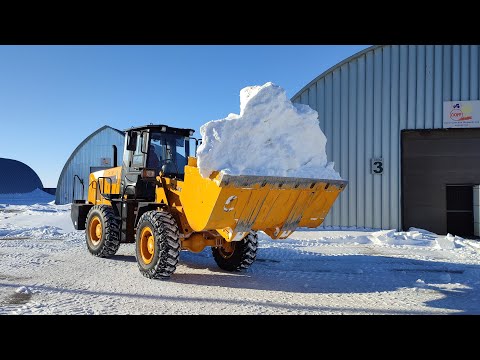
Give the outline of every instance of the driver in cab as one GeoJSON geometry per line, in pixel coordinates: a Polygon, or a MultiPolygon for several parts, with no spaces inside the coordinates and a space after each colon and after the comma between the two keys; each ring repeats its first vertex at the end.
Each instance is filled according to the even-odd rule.
{"type": "Polygon", "coordinates": [[[161,160],[158,156],[155,150],[155,146],[154,145],[150,145],[149,149],[147,167],[149,168],[160,169],[161,165],[161,160]]]}

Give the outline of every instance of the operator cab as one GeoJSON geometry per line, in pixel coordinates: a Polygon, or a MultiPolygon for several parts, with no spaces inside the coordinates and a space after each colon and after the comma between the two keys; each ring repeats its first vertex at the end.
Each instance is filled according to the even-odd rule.
{"type": "Polygon", "coordinates": [[[184,168],[190,155],[190,138],[193,134],[195,130],[175,128],[164,125],[149,125],[126,130],[126,137],[123,166],[130,171],[136,171],[140,172],[144,169],[154,170],[157,176],[161,170],[165,176],[183,180],[184,174],[184,168]]]}
{"type": "Polygon", "coordinates": [[[155,177],[162,173],[162,176],[168,177],[173,179],[184,180],[184,168],[187,163],[190,152],[190,140],[194,139],[198,145],[198,140],[191,137],[194,133],[194,129],[187,129],[175,128],[164,125],[148,125],[139,127],[131,128],[125,131],[125,145],[122,169],[121,194],[122,199],[124,193],[129,198],[142,199],[150,201],[155,198],[155,177]]]}

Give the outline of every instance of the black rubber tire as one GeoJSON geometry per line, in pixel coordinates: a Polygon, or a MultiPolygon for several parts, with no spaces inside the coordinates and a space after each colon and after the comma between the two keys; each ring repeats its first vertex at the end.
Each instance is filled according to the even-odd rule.
{"type": "Polygon", "coordinates": [[[175,272],[179,258],[180,250],[179,231],[178,226],[173,216],[169,213],[165,211],[159,211],[153,210],[143,214],[139,220],[137,228],[136,239],[136,254],[137,264],[142,275],[151,279],[167,279],[175,272]],[[142,231],[145,226],[149,226],[153,230],[154,244],[154,250],[153,257],[150,263],[146,264],[142,259],[140,247],[140,238],[142,231]]]}
{"type": "Polygon", "coordinates": [[[95,205],[90,210],[87,216],[85,227],[87,248],[92,255],[99,257],[108,257],[114,255],[118,250],[120,246],[119,232],[120,226],[120,221],[116,218],[111,206],[103,205],[95,205]],[[99,217],[102,227],[102,237],[97,245],[94,245],[90,237],[89,228],[90,221],[96,216],[99,217]]]}
{"type": "Polygon", "coordinates": [[[242,241],[232,242],[234,246],[233,253],[229,257],[225,257],[221,248],[212,247],[213,256],[217,264],[221,269],[229,271],[239,271],[244,270],[251,266],[255,260],[258,246],[258,238],[256,232],[251,231],[242,241]]]}

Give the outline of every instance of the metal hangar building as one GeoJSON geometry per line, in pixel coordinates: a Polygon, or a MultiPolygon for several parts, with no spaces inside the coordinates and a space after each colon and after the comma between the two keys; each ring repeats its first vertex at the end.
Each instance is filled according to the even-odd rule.
{"type": "Polygon", "coordinates": [[[122,154],[123,150],[125,137],[123,132],[108,126],[104,126],[94,132],[78,145],[66,162],[60,175],[57,186],[55,204],[67,204],[73,201],[73,190],[77,198],[82,198],[80,195],[83,190],[83,199],[87,198],[89,175],[92,172],[112,167],[116,163],[121,165],[122,154]],[[82,188],[79,178],[84,182],[84,187],[82,188]]]}
{"type": "Polygon", "coordinates": [[[479,45],[382,45],[370,47],[343,61],[320,75],[293,96],[292,102],[307,104],[318,111],[320,127],[327,137],[327,154],[329,161],[335,161],[335,169],[350,182],[327,216],[324,225],[408,230],[411,227],[419,227],[441,234],[451,233],[468,236],[480,231],[479,212],[480,155],[479,45]]]}

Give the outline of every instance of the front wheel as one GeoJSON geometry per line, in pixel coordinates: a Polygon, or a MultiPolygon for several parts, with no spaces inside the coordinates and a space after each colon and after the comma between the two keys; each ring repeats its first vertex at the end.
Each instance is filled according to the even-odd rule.
{"type": "Polygon", "coordinates": [[[229,271],[240,271],[248,268],[255,261],[258,245],[258,238],[256,232],[251,231],[245,238],[240,241],[230,242],[224,242],[224,246],[220,247],[212,247],[213,256],[218,266],[222,269],[229,271]]]}
{"type": "Polygon", "coordinates": [[[93,255],[99,257],[108,257],[114,255],[119,248],[120,244],[119,233],[120,223],[118,219],[117,219],[111,206],[103,205],[95,205],[90,210],[87,216],[85,228],[86,228],[86,241],[89,252],[93,255]]]}
{"type": "Polygon", "coordinates": [[[163,211],[154,211],[145,212],[139,220],[137,228],[136,239],[136,256],[139,269],[143,276],[148,278],[167,279],[176,270],[176,266],[178,262],[180,249],[179,234],[179,230],[176,221],[170,213],[163,211]]]}

